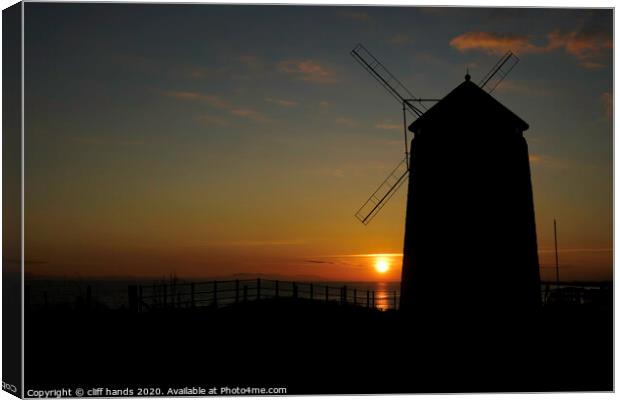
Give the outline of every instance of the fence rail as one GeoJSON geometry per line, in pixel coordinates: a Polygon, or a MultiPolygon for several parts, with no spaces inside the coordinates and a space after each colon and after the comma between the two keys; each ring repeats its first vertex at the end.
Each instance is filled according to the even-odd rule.
{"type": "MultiPolygon", "coordinates": [[[[54,308],[87,309],[105,309],[124,308],[139,312],[148,310],[219,307],[250,301],[286,298],[349,305],[386,310],[398,309],[400,298],[399,290],[380,290],[344,285],[339,286],[310,282],[302,282],[264,279],[225,280],[198,282],[182,282],[175,279],[151,284],[119,283],[112,285],[103,285],[72,282],[64,285],[61,281],[27,284],[25,288],[25,310],[54,308]]],[[[553,282],[541,282],[541,297],[543,305],[608,303],[612,295],[611,283],[566,282],[559,285],[553,282]]]]}
{"type": "Polygon", "coordinates": [[[129,308],[136,311],[171,308],[219,307],[228,305],[257,300],[286,298],[297,299],[302,299],[360,306],[385,310],[398,308],[400,296],[399,292],[394,290],[373,290],[347,286],[333,286],[306,282],[284,281],[258,278],[254,279],[219,281],[195,282],[182,284],[166,283],[150,285],[140,285],[128,286],[129,308]]]}

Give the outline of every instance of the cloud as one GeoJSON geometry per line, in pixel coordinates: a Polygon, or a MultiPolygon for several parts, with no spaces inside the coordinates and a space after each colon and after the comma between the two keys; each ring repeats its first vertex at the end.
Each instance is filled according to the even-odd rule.
{"type": "Polygon", "coordinates": [[[496,55],[502,55],[510,50],[520,54],[541,52],[545,49],[530,43],[528,37],[517,35],[492,33],[488,32],[468,32],[455,37],[450,42],[451,46],[462,52],[473,50],[477,50],[496,55]]]}
{"type": "Polygon", "coordinates": [[[568,32],[563,32],[556,30],[546,35],[547,43],[543,45],[538,45],[532,42],[529,36],[484,32],[468,32],[455,37],[450,41],[450,45],[461,52],[465,52],[474,50],[496,55],[502,55],[508,51],[512,51],[519,54],[534,54],[547,53],[561,49],[575,58],[584,69],[598,69],[604,66],[600,59],[604,55],[604,51],[613,48],[612,38],[606,33],[601,31],[580,29],[568,32]]]}
{"type": "Polygon", "coordinates": [[[565,33],[558,31],[553,31],[548,36],[549,43],[547,49],[552,50],[558,48],[562,48],[569,54],[575,57],[579,61],[580,65],[587,69],[598,69],[604,66],[600,61],[603,51],[613,47],[613,39],[602,32],[590,31],[576,31],[565,33]]]}
{"type": "Polygon", "coordinates": [[[289,108],[296,107],[298,103],[294,101],[282,99],[280,99],[268,97],[269,98],[265,98],[265,101],[271,103],[278,105],[285,108],[289,108]]]}
{"type": "Polygon", "coordinates": [[[270,120],[264,114],[256,110],[244,108],[236,108],[230,110],[229,113],[234,116],[244,118],[253,122],[262,123],[268,122],[270,120]]]}
{"type": "Polygon", "coordinates": [[[613,94],[610,92],[603,92],[601,96],[606,117],[611,119],[613,116],[613,94]]]}
{"type": "Polygon", "coordinates": [[[389,43],[399,45],[407,44],[412,42],[412,39],[407,35],[401,34],[397,34],[388,39],[389,43]]]}
{"type": "Polygon", "coordinates": [[[375,124],[375,128],[385,130],[402,130],[403,126],[400,124],[395,124],[390,122],[392,121],[386,121],[379,123],[375,124]]]}
{"type": "Polygon", "coordinates": [[[202,124],[208,126],[226,127],[230,125],[230,121],[227,118],[219,116],[207,115],[203,115],[196,118],[197,121],[202,124]]]}
{"type": "Polygon", "coordinates": [[[310,82],[319,83],[333,83],[337,81],[335,72],[331,69],[323,65],[316,61],[307,59],[308,60],[285,60],[279,63],[278,70],[283,73],[297,77],[299,79],[310,82]]]}
{"type": "Polygon", "coordinates": [[[368,22],[372,19],[371,18],[368,13],[363,12],[359,11],[339,11],[338,15],[347,19],[349,19],[360,22],[368,22]]]}
{"type": "Polygon", "coordinates": [[[204,102],[209,105],[216,108],[226,108],[230,106],[225,102],[218,96],[199,93],[200,92],[188,91],[168,91],[164,93],[166,96],[181,100],[192,101],[204,102]]]}
{"type": "Polygon", "coordinates": [[[335,121],[337,124],[345,126],[351,128],[357,127],[358,125],[357,121],[353,120],[352,118],[346,117],[340,117],[335,120],[335,121]]]}
{"type": "Polygon", "coordinates": [[[569,163],[565,160],[547,155],[531,153],[529,156],[529,160],[533,167],[534,166],[545,167],[564,170],[569,168],[569,163]]]}
{"type": "Polygon", "coordinates": [[[529,95],[542,96],[547,96],[552,94],[552,91],[548,88],[541,85],[543,84],[534,85],[512,80],[503,80],[501,85],[497,87],[496,91],[506,92],[521,93],[529,95]]]}
{"type": "MultiPolygon", "coordinates": [[[[164,95],[180,100],[202,102],[214,108],[222,110],[232,116],[241,118],[258,123],[264,123],[271,120],[266,115],[259,111],[249,108],[244,108],[236,107],[223,100],[219,96],[202,94],[202,93],[190,91],[167,91],[164,95]]],[[[197,121],[206,124],[220,126],[226,126],[230,124],[227,119],[217,116],[204,115],[196,118],[197,121]]]]}

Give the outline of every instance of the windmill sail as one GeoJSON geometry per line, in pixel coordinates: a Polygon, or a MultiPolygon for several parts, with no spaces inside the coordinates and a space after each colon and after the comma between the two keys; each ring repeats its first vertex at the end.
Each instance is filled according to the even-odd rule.
{"type": "Polygon", "coordinates": [[[493,67],[483,78],[479,83],[480,87],[486,90],[489,94],[492,93],[502,80],[506,77],[519,61],[519,58],[510,51],[507,51],[493,67]]]}
{"type": "MultiPolygon", "coordinates": [[[[365,48],[362,44],[358,44],[350,53],[387,91],[413,115],[417,117],[423,114],[422,110],[412,104],[412,102],[419,101],[386,67],[365,48]]],[[[426,107],[420,102],[419,106],[426,110],[426,107]]]]}
{"type": "Polygon", "coordinates": [[[409,171],[406,158],[404,158],[368,199],[355,214],[356,218],[366,226],[379,212],[398,190],[405,181],[409,171]]]}

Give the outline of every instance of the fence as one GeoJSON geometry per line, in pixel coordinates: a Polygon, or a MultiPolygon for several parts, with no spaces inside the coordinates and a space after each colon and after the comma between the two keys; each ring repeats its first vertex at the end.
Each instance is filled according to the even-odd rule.
{"type": "Polygon", "coordinates": [[[179,283],[175,282],[149,285],[135,285],[128,287],[129,308],[135,311],[141,311],[157,309],[180,308],[217,307],[251,301],[269,299],[287,298],[339,303],[382,310],[397,309],[400,297],[398,291],[360,289],[355,287],[322,285],[313,283],[262,279],[253,279],[179,283]]]}
{"type": "MultiPolygon", "coordinates": [[[[142,311],[162,309],[216,307],[257,300],[285,298],[351,305],[382,310],[398,309],[401,294],[396,290],[376,290],[345,285],[338,286],[305,282],[286,281],[263,279],[228,280],[200,282],[182,282],[175,279],[156,283],[139,285],[135,282],[59,281],[29,281],[25,288],[25,311],[49,308],[83,310],[128,308],[135,311],[142,311]]],[[[554,282],[541,282],[541,295],[543,305],[569,304],[575,305],[598,304],[610,304],[612,300],[612,283],[565,282],[558,285],[554,282]]]]}

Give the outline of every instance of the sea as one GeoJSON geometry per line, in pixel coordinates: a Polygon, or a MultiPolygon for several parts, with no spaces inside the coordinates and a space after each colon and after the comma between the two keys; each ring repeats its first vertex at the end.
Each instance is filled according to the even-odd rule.
{"type": "Polygon", "coordinates": [[[102,309],[121,309],[129,307],[130,292],[133,286],[146,307],[165,305],[169,307],[210,306],[223,306],[238,302],[279,297],[291,297],[327,301],[342,302],[345,298],[347,303],[373,307],[382,310],[394,309],[398,305],[400,293],[400,283],[396,281],[299,281],[264,279],[193,280],[173,279],[81,279],[31,278],[26,280],[26,307],[32,309],[61,306],[68,308],[73,308],[86,305],[90,307],[102,309]]]}

